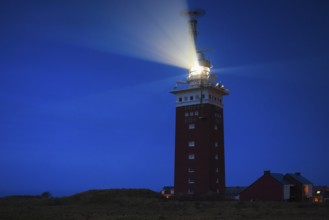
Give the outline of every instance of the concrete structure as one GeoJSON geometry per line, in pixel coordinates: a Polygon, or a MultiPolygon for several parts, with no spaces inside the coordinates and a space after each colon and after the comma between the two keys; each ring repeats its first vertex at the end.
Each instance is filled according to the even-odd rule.
{"type": "Polygon", "coordinates": [[[304,201],[310,199],[312,196],[312,188],[313,184],[305,178],[299,173],[292,174],[288,174],[284,175],[280,173],[272,173],[269,171],[264,171],[264,175],[258,179],[248,187],[240,193],[240,200],[247,200],[278,201],[304,201]]]}
{"type": "MultiPolygon", "coordinates": [[[[224,154],[224,137],[223,114],[223,96],[228,94],[228,90],[222,85],[216,82],[216,76],[210,72],[211,68],[210,62],[206,59],[202,51],[197,51],[197,63],[190,70],[186,81],[180,83],[172,92],[176,97],[176,119],[175,142],[175,174],[174,181],[175,195],[192,194],[201,194],[214,192],[221,193],[225,193],[225,177],[224,154]]],[[[196,20],[191,20],[192,33],[196,33],[196,20]]]]}

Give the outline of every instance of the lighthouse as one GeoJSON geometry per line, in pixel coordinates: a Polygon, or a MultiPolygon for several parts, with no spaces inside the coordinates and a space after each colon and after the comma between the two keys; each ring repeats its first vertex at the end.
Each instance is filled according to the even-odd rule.
{"type": "MultiPolygon", "coordinates": [[[[197,50],[197,62],[192,64],[187,76],[186,80],[178,82],[171,92],[176,96],[175,147],[174,186],[175,195],[184,195],[189,194],[198,195],[208,193],[218,193],[220,194],[225,192],[225,173],[224,142],[223,97],[230,93],[221,83],[217,82],[216,75],[211,72],[212,67],[210,61],[206,59],[204,51],[197,50]]],[[[197,28],[197,18],[205,13],[199,10],[183,12],[190,18],[190,30],[196,46],[197,28]]]]}

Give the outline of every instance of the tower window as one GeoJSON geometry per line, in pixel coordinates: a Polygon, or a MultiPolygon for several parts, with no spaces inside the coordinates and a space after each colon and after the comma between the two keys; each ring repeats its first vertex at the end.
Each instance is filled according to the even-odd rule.
{"type": "Polygon", "coordinates": [[[188,183],[190,184],[194,184],[195,182],[195,180],[191,178],[188,178],[188,183]]]}
{"type": "Polygon", "coordinates": [[[195,98],[192,96],[190,96],[190,100],[193,100],[195,98]]]}
{"type": "Polygon", "coordinates": [[[189,129],[195,129],[195,124],[194,123],[190,123],[189,125],[189,129]]]}
{"type": "Polygon", "coordinates": [[[193,141],[189,141],[188,144],[189,147],[195,147],[195,142],[193,141]]]}
{"type": "Polygon", "coordinates": [[[193,154],[189,154],[188,157],[188,159],[193,160],[195,159],[195,155],[193,154]]]}
{"type": "Polygon", "coordinates": [[[188,173],[194,173],[195,172],[195,168],[188,168],[188,173]]]}
{"type": "Polygon", "coordinates": [[[182,102],[182,98],[180,96],[179,98],[179,102],[182,102]]]}

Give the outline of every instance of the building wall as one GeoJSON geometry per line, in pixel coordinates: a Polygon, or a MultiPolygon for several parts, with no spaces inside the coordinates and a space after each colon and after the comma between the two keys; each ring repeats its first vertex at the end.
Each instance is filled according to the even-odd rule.
{"type": "Polygon", "coordinates": [[[293,197],[292,196],[291,200],[296,201],[304,201],[309,199],[312,195],[312,184],[303,184],[298,181],[289,175],[285,175],[285,178],[295,186],[291,188],[293,197]]]}
{"type": "Polygon", "coordinates": [[[224,142],[223,119],[223,111],[221,107],[206,103],[208,104],[197,104],[186,106],[176,107],[176,126],[175,149],[175,176],[174,180],[175,190],[175,194],[198,193],[218,192],[223,194],[225,191],[225,178],[224,155],[224,142]],[[194,154],[195,159],[189,159],[189,154],[194,154]],[[189,141],[193,141],[195,146],[191,147],[189,145],[189,141]],[[194,128],[190,129],[191,124],[194,124],[194,128]],[[192,169],[193,172],[189,172],[189,168],[192,169]],[[189,178],[193,182],[189,182],[189,178]]]}
{"type": "Polygon", "coordinates": [[[268,174],[264,174],[264,175],[240,193],[240,200],[248,201],[252,200],[273,201],[281,201],[285,199],[283,197],[284,193],[284,185],[279,182],[272,177],[268,174]]]}

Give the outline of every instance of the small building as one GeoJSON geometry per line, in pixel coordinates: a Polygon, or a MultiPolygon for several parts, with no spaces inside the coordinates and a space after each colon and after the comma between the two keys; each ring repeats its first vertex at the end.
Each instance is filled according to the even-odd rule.
{"type": "Polygon", "coordinates": [[[174,187],[172,186],[164,186],[160,193],[166,198],[168,199],[172,197],[174,194],[174,187]]]}
{"type": "Polygon", "coordinates": [[[312,196],[312,188],[313,184],[305,178],[299,173],[291,174],[272,173],[269,171],[264,171],[264,175],[262,176],[249,186],[240,193],[240,200],[249,201],[257,200],[268,201],[304,201],[310,199],[312,196]]]}

